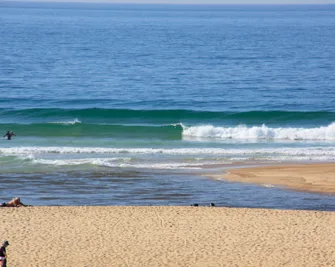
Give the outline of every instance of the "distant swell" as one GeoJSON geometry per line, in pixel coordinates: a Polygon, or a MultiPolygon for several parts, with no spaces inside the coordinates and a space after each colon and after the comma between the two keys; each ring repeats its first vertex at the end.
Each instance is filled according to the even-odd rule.
{"type": "Polygon", "coordinates": [[[279,111],[258,111],[236,112],[225,112],[172,109],[173,110],[143,110],[121,109],[102,109],[98,108],[76,109],[44,108],[46,109],[0,109],[0,115],[2,120],[7,119],[14,122],[19,121],[39,122],[62,121],[70,121],[75,118],[84,123],[90,123],[94,122],[101,123],[105,123],[124,124],[137,122],[148,123],[155,123],[159,124],[164,123],[188,122],[213,123],[237,124],[241,123],[250,124],[284,124],[304,122],[309,123],[309,122],[325,124],[335,121],[335,113],[323,111],[311,112],[279,111]]]}

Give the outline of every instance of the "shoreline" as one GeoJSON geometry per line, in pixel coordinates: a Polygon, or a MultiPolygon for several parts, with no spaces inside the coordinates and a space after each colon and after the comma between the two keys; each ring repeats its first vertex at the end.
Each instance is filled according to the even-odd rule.
{"type": "Polygon", "coordinates": [[[226,173],[222,174],[208,175],[215,179],[223,179],[229,181],[245,183],[250,183],[262,185],[278,187],[292,190],[334,195],[335,193],[335,163],[291,163],[293,164],[264,165],[255,167],[231,168],[226,173]]]}
{"type": "MultiPolygon", "coordinates": [[[[34,206],[15,208],[1,208],[0,235],[4,240],[8,240],[10,245],[7,249],[8,257],[8,266],[24,267],[29,266],[57,266],[61,267],[94,266],[150,266],[154,267],[167,266],[212,266],[335,266],[335,253],[333,246],[335,239],[333,228],[335,221],[335,212],[329,211],[218,207],[164,206],[34,206]]],[[[295,164],[249,167],[238,169],[229,169],[231,179],[235,181],[264,184],[273,184],[296,190],[308,191],[325,189],[331,192],[334,181],[335,163],[314,163],[312,164],[295,164]]],[[[226,179],[227,174],[216,177],[226,179]]]]}
{"type": "Polygon", "coordinates": [[[9,266],[23,267],[30,266],[155,266],[273,266],[335,266],[335,253],[333,246],[335,239],[333,228],[335,221],[335,212],[290,210],[279,210],[209,207],[151,206],[61,206],[42,206],[38,207],[5,208],[0,209],[1,221],[0,236],[11,244],[7,249],[9,266]]]}

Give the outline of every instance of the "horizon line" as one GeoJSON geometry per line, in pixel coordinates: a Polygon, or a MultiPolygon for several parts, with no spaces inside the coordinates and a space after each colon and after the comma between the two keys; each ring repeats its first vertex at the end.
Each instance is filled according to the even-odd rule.
{"type": "Polygon", "coordinates": [[[81,0],[75,1],[59,0],[61,1],[53,0],[24,0],[26,1],[18,0],[2,0],[0,3],[20,3],[27,4],[31,3],[62,4],[100,4],[123,5],[174,5],[178,6],[183,5],[188,5],[193,6],[201,5],[230,6],[318,6],[331,5],[335,5],[335,3],[307,3],[309,4],[303,3],[282,3],[284,4],[276,3],[220,3],[172,3],[166,2],[160,3],[154,2],[156,3],[136,2],[125,2],[127,3],[104,1],[105,0],[99,1],[81,0]]]}

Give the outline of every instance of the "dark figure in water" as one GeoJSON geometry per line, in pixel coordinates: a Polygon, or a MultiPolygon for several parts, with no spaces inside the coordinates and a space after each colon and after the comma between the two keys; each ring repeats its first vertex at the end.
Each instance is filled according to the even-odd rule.
{"type": "Polygon", "coordinates": [[[3,137],[6,137],[7,135],[7,139],[10,140],[11,140],[12,135],[13,136],[17,136],[16,135],[14,132],[8,131],[7,132],[3,137]]]}

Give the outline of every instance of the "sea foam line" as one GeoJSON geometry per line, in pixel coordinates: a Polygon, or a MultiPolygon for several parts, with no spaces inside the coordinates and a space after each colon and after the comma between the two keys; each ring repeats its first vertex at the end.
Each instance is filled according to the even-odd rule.
{"type": "Polygon", "coordinates": [[[20,147],[0,148],[0,154],[5,155],[19,155],[42,154],[50,154],[54,153],[59,154],[133,154],[157,154],[180,155],[239,155],[277,155],[306,156],[312,155],[325,156],[335,156],[335,147],[292,148],[250,148],[246,149],[238,148],[234,149],[216,148],[173,148],[169,149],[159,148],[114,148],[92,147],[42,147],[29,146],[25,147],[20,147]]]}
{"type": "Polygon", "coordinates": [[[84,165],[88,164],[93,165],[105,167],[122,168],[139,168],[162,169],[197,169],[201,164],[170,163],[130,163],[126,161],[117,161],[108,159],[96,158],[92,158],[90,159],[67,159],[61,160],[39,159],[33,159],[31,162],[34,164],[38,164],[58,166],[69,166],[84,165]]]}

